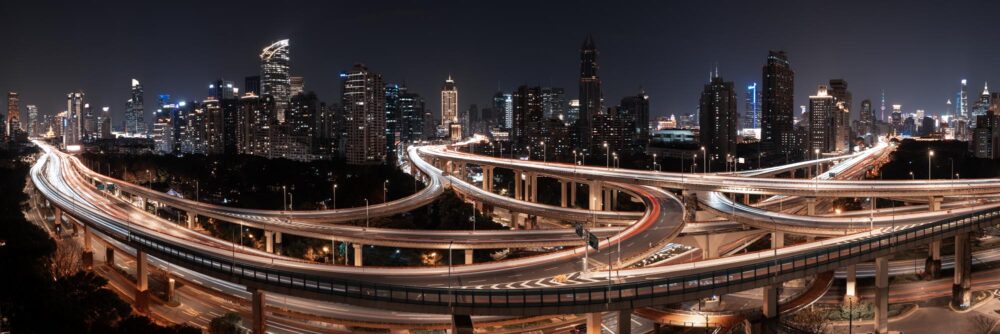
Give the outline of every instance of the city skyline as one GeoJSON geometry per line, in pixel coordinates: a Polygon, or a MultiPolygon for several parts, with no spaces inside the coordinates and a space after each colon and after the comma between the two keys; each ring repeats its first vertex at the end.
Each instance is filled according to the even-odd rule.
{"type": "MultiPolygon", "coordinates": [[[[146,28],[129,15],[103,16],[100,6],[81,9],[86,19],[102,22],[73,33],[89,37],[75,38],[54,34],[77,19],[54,20],[54,25],[32,30],[17,29],[28,15],[12,17],[0,13],[8,38],[17,44],[44,38],[43,46],[5,55],[0,64],[0,88],[20,93],[23,103],[37,105],[41,114],[51,115],[63,110],[62,93],[82,90],[93,105],[110,107],[114,120],[123,118],[130,79],[137,78],[149,94],[167,94],[192,101],[201,101],[207,85],[220,77],[237,82],[258,72],[260,46],[288,37],[295,51],[291,58],[291,75],[304,77],[306,90],[315,91],[322,101],[335,101],[339,95],[337,74],[358,61],[381,70],[387,81],[404,83],[413,92],[432,97],[440,87],[440,79],[450,74],[463,85],[462,111],[470,104],[488,105],[498,86],[508,93],[521,84],[569,88],[568,99],[575,99],[580,40],[591,33],[600,49],[602,89],[605,101],[615,101],[642,88],[651,96],[651,117],[696,112],[698,93],[716,62],[726,77],[741,86],[759,80],[759,69],[768,50],[785,50],[796,73],[795,92],[807,92],[834,77],[849,80],[858,99],[876,99],[884,88],[889,104],[902,104],[906,112],[924,108],[930,116],[945,111],[945,100],[955,97],[961,79],[967,79],[973,93],[987,80],[1000,77],[1000,70],[990,68],[988,59],[992,46],[963,42],[987,37],[993,29],[974,17],[990,11],[970,3],[945,6],[931,5],[916,9],[885,4],[850,6],[791,3],[767,3],[749,9],[738,3],[715,9],[705,4],[649,4],[645,10],[629,9],[599,10],[605,5],[581,4],[574,12],[583,18],[602,17],[597,22],[626,17],[638,18],[621,25],[609,26],[572,20],[572,13],[558,13],[560,3],[542,5],[537,12],[525,16],[526,27],[486,27],[502,20],[508,9],[483,9],[459,4],[455,9],[400,3],[368,5],[343,5],[362,15],[336,19],[328,26],[304,4],[275,11],[273,22],[265,22],[258,33],[231,34],[246,23],[230,19],[167,30],[156,27],[146,28]],[[850,18],[851,26],[817,26],[815,31],[787,31],[783,29],[817,16],[816,10],[832,18],[850,18]],[[414,35],[392,34],[392,27],[417,21],[411,15],[433,18],[444,15],[455,20],[414,29],[414,35]],[[63,62],[47,62],[52,71],[38,72],[36,62],[51,61],[52,55],[40,55],[46,50],[76,50],[80,56],[63,62]],[[447,41],[424,37],[460,25],[470,27],[447,41]],[[424,56],[414,58],[386,51],[389,47],[371,41],[388,39],[395,45],[424,56]],[[357,23],[374,25],[370,33],[347,35],[336,28],[357,23]],[[513,38],[533,26],[545,26],[549,32],[537,38],[513,38]],[[512,39],[504,48],[496,48],[481,36],[512,39]],[[682,17],[682,13],[702,14],[708,10],[712,14],[699,21],[682,17]],[[723,23],[756,28],[736,31],[720,29],[723,23]],[[194,62],[175,53],[200,54],[194,62]],[[544,13],[565,25],[548,25],[544,13]],[[171,45],[175,40],[177,47],[153,48],[148,45],[171,45]],[[231,25],[224,33],[212,26],[231,25]],[[938,66],[916,66],[933,60],[938,66]],[[829,43],[811,43],[819,36],[829,43]],[[108,39],[88,36],[121,36],[108,39]],[[726,44],[714,41],[725,36],[726,44]],[[958,48],[969,52],[947,52],[958,48]]],[[[61,17],[71,13],[33,4],[4,4],[16,12],[54,11],[46,15],[61,17]]],[[[807,105],[808,94],[795,94],[795,106],[807,105]]],[[[430,98],[428,108],[438,110],[440,101],[430,98]]],[[[198,7],[208,15],[223,8],[198,7]]],[[[158,10],[140,19],[157,19],[158,10]]],[[[118,9],[141,11],[151,5],[141,4],[135,9],[118,9]]]]}

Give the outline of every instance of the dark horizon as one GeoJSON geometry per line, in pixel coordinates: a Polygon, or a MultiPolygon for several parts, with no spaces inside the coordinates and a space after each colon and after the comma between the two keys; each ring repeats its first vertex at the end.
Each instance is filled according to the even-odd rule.
{"type": "Polygon", "coordinates": [[[141,80],[146,90],[147,123],[157,94],[169,94],[181,100],[200,100],[207,95],[208,84],[222,76],[242,87],[243,77],[259,74],[259,50],[277,39],[291,39],[292,75],[304,77],[306,90],[316,92],[322,101],[339,102],[338,73],[359,62],[382,75],[387,83],[404,83],[425,98],[429,110],[438,112],[440,87],[450,74],[458,84],[460,109],[487,104],[498,86],[507,92],[522,84],[563,87],[567,100],[578,98],[579,45],[592,32],[600,53],[599,60],[605,106],[617,105],[622,97],[636,94],[641,86],[651,97],[651,117],[696,112],[699,93],[717,63],[721,76],[743,90],[748,82],[759,81],[768,50],[786,50],[796,75],[795,105],[804,105],[817,86],[837,77],[846,79],[853,94],[854,115],[862,99],[870,99],[877,110],[881,91],[886,90],[887,105],[902,104],[905,113],[924,108],[930,115],[943,113],[946,99],[953,98],[962,78],[968,79],[970,102],[980,95],[985,80],[1000,79],[1000,70],[992,59],[1000,47],[988,42],[997,30],[990,14],[1000,9],[1000,2],[925,4],[897,1],[878,3],[851,1],[828,3],[780,1],[766,3],[672,3],[634,2],[624,7],[620,3],[520,2],[502,7],[477,3],[397,1],[373,4],[296,2],[277,9],[269,2],[244,2],[227,4],[102,2],[76,7],[38,1],[0,4],[0,27],[9,49],[0,58],[0,90],[21,93],[21,105],[36,104],[43,115],[65,110],[65,93],[82,89],[93,105],[111,107],[116,125],[120,123],[131,77],[141,80]]]}

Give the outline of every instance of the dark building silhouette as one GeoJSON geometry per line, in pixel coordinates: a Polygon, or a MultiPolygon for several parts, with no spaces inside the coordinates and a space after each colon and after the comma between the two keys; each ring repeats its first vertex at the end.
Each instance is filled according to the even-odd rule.
{"type": "Polygon", "coordinates": [[[581,58],[579,92],[579,102],[580,104],[577,125],[579,132],[580,147],[586,148],[591,147],[596,147],[592,139],[593,120],[594,116],[602,112],[603,108],[601,86],[601,81],[597,74],[598,68],[597,60],[598,52],[592,35],[588,35],[581,48],[581,58]]]}
{"type": "Polygon", "coordinates": [[[770,51],[766,63],[763,68],[762,83],[762,100],[761,121],[763,150],[774,153],[789,153],[796,151],[794,129],[794,73],[791,69],[785,51],[770,51]]]}
{"type": "MultiPolygon", "coordinates": [[[[709,159],[724,159],[729,155],[735,155],[738,122],[737,107],[739,102],[733,82],[726,82],[716,73],[709,84],[705,85],[700,101],[700,141],[709,159]]],[[[723,164],[713,164],[712,166],[723,166],[723,164]]]]}

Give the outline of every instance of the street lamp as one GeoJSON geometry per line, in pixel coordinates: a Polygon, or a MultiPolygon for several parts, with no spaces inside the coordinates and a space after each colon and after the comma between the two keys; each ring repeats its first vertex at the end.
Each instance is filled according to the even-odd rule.
{"type": "Polygon", "coordinates": [[[607,142],[605,141],[603,144],[603,146],[606,150],[606,168],[609,169],[610,169],[610,147],[609,147],[607,142]]]}
{"type": "MultiPolygon", "coordinates": [[[[653,156],[653,167],[654,171],[659,171],[657,167],[657,154],[654,153],[653,156]]],[[[681,166],[683,169],[683,162],[682,160],[681,166]]],[[[682,157],[683,159],[683,154],[682,157]]]]}
{"type": "Polygon", "coordinates": [[[366,229],[370,227],[370,223],[369,206],[369,201],[366,197],[365,199],[366,207],[366,229]]]}
{"type": "Polygon", "coordinates": [[[333,209],[336,209],[336,203],[337,205],[336,196],[338,185],[339,184],[334,183],[332,187],[333,195],[333,201],[332,206],[333,204],[333,209]]]}
{"type": "Polygon", "coordinates": [[[818,148],[813,150],[815,154],[814,157],[816,159],[815,176],[818,177],[819,175],[819,155],[820,151],[818,148]]]}
{"type": "Polygon", "coordinates": [[[951,167],[950,172],[951,178],[954,179],[954,177],[956,174],[954,173],[953,158],[951,157],[949,157],[950,167],[951,167]]]}
{"type": "Polygon", "coordinates": [[[527,160],[530,161],[531,159],[531,149],[530,145],[526,147],[527,151],[528,151],[527,160]]]}
{"type": "Polygon", "coordinates": [[[544,141],[541,141],[540,144],[542,146],[543,150],[543,163],[546,163],[547,161],[547,154],[546,145],[544,141]]]}
{"type": "Polygon", "coordinates": [[[383,203],[386,203],[387,201],[387,186],[389,181],[387,180],[385,180],[383,184],[383,203]]]}
{"type": "Polygon", "coordinates": [[[701,146],[701,148],[703,159],[703,173],[707,173],[707,155],[705,146],[701,146]]]}
{"type": "Polygon", "coordinates": [[[932,172],[931,167],[932,159],[934,155],[934,151],[933,150],[929,150],[928,153],[928,180],[932,179],[931,178],[932,172]]]}
{"type": "Polygon", "coordinates": [[[283,194],[283,203],[282,210],[287,210],[287,189],[285,185],[282,186],[283,194]]]}
{"type": "Polygon", "coordinates": [[[619,168],[619,159],[617,153],[618,152],[614,152],[612,153],[616,168],[619,168]]]}
{"type": "Polygon", "coordinates": [[[911,180],[915,180],[915,177],[913,172],[911,170],[909,173],[910,177],[911,175],[911,180]]]}

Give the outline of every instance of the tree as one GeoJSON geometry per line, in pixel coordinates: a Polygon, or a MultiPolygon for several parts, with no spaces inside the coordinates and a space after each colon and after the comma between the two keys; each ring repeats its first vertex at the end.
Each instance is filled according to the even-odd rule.
{"type": "Polygon", "coordinates": [[[52,308],[52,314],[62,318],[60,322],[66,326],[84,326],[84,331],[73,327],[71,331],[82,332],[98,332],[106,330],[94,330],[111,327],[122,319],[130,315],[132,308],[129,304],[120,299],[114,292],[103,287],[108,283],[105,279],[90,271],[80,271],[74,274],[57,279],[53,287],[52,308]]]}
{"type": "Polygon", "coordinates": [[[828,321],[825,312],[815,310],[810,308],[802,310],[794,314],[788,321],[795,328],[806,333],[815,334],[819,334],[824,333],[824,329],[827,325],[828,321]]]}
{"type": "Polygon", "coordinates": [[[51,258],[51,270],[54,277],[60,278],[72,275],[82,270],[81,255],[81,247],[75,243],[65,242],[57,245],[56,251],[51,258]]]}
{"type": "Polygon", "coordinates": [[[181,325],[175,325],[164,327],[158,325],[152,322],[149,318],[141,316],[131,316],[119,322],[114,333],[127,334],[135,333],[154,334],[198,334],[202,333],[199,329],[194,327],[181,325]]]}
{"type": "Polygon", "coordinates": [[[244,334],[248,332],[243,329],[242,324],[243,320],[239,313],[235,312],[229,312],[219,317],[213,318],[209,324],[208,331],[211,334],[244,334]]]}

